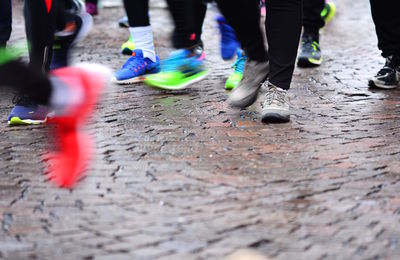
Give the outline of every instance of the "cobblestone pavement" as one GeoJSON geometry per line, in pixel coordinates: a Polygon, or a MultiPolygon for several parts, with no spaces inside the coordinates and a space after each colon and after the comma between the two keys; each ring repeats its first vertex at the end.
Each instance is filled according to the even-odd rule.
{"type": "MultiPolygon", "coordinates": [[[[399,143],[400,91],[371,91],[367,86],[367,78],[378,70],[383,62],[376,47],[376,39],[367,0],[340,0],[338,17],[327,28],[322,38],[324,65],[315,69],[296,69],[291,92],[293,111],[291,124],[271,125],[259,123],[258,104],[247,110],[238,111],[227,107],[223,84],[230,71],[231,63],[222,61],[219,55],[218,32],[213,19],[216,11],[210,10],[203,31],[211,74],[207,79],[179,93],[162,92],[139,84],[121,87],[114,85],[109,88],[89,129],[97,141],[96,160],[84,181],[73,191],[53,188],[42,173],[41,157],[45,149],[46,132],[43,127],[7,127],[6,118],[12,106],[10,93],[1,92],[0,109],[2,116],[0,129],[0,259],[221,259],[240,248],[252,248],[273,259],[399,259],[400,249],[400,148],[399,143]]],[[[127,37],[127,31],[118,27],[116,22],[123,14],[122,7],[102,8],[100,16],[95,19],[95,27],[86,41],[78,46],[75,57],[79,61],[100,62],[116,69],[127,59],[119,54],[119,46],[127,37]]],[[[164,58],[171,49],[168,39],[171,26],[163,2],[152,1],[151,15],[158,53],[164,58]]],[[[24,39],[20,4],[16,3],[13,42],[24,39]]]]}

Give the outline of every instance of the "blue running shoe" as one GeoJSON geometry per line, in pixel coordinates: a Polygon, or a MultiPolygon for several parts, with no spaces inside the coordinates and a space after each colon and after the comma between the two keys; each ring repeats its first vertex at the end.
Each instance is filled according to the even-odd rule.
{"type": "Polygon", "coordinates": [[[235,33],[232,27],[228,24],[223,16],[220,16],[216,19],[219,26],[219,28],[221,35],[221,53],[222,59],[227,60],[231,59],[233,58],[235,54],[237,49],[240,48],[240,44],[236,37],[235,33]]]}
{"type": "Polygon", "coordinates": [[[132,55],[126,62],[122,67],[122,69],[116,72],[112,81],[118,84],[129,84],[142,81],[144,80],[144,75],[157,73],[161,71],[160,61],[158,56],[156,56],[156,62],[154,62],[148,58],[144,58],[142,50],[138,49],[133,51],[132,55]]]}
{"type": "Polygon", "coordinates": [[[49,114],[49,110],[48,107],[35,104],[26,97],[22,96],[16,96],[13,101],[16,104],[12,110],[8,118],[8,123],[10,126],[19,125],[25,125],[38,124],[45,123],[49,114]]]}

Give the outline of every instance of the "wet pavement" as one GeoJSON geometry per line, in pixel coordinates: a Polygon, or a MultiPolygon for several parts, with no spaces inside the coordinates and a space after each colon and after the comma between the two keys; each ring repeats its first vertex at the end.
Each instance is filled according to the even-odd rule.
{"type": "MultiPolygon", "coordinates": [[[[339,0],[337,18],[325,29],[321,42],[324,59],[323,66],[313,69],[296,69],[291,91],[292,105],[292,122],[280,125],[261,124],[258,103],[247,110],[236,110],[227,106],[223,83],[231,71],[229,62],[222,61],[219,52],[219,34],[214,20],[215,10],[209,10],[204,28],[204,38],[210,74],[206,79],[185,90],[177,92],[163,92],[140,84],[109,87],[89,128],[97,143],[95,160],[86,178],[73,191],[54,188],[42,173],[41,156],[46,148],[46,131],[42,126],[26,127],[7,127],[6,122],[11,107],[12,94],[1,90],[0,109],[2,116],[0,130],[0,259],[221,259],[240,248],[252,248],[272,259],[398,259],[400,252],[400,145],[400,90],[380,91],[368,89],[367,79],[382,66],[367,0],[339,0]]],[[[115,70],[120,67],[126,58],[119,54],[119,46],[129,36],[126,29],[118,28],[117,21],[124,13],[121,7],[103,8],[88,38],[76,48],[75,60],[103,63],[115,70]]],[[[171,49],[169,38],[172,27],[163,1],[150,1],[156,48],[161,58],[166,57],[171,49]]],[[[20,5],[16,4],[12,43],[24,38],[20,5]]]]}

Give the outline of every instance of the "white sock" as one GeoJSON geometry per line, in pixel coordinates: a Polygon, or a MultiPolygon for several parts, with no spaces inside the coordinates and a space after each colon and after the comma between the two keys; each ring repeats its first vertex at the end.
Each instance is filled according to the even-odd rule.
{"type": "Polygon", "coordinates": [[[152,31],[151,26],[146,26],[142,27],[130,27],[129,30],[133,39],[135,47],[135,49],[141,49],[143,52],[144,57],[151,59],[154,63],[156,60],[156,56],[154,47],[152,31]]]}

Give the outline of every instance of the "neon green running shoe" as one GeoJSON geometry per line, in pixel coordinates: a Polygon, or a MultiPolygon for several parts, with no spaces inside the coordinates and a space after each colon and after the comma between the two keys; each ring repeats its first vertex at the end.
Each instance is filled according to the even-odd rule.
{"type": "Polygon", "coordinates": [[[128,40],[124,43],[122,44],[121,49],[121,53],[125,55],[132,55],[132,53],[135,48],[132,36],[130,35],[128,40]]]}
{"type": "Polygon", "coordinates": [[[326,1],[325,6],[321,13],[321,17],[322,17],[326,25],[333,19],[336,13],[336,5],[332,2],[327,2],[326,1]]]}
{"type": "Polygon", "coordinates": [[[159,73],[146,76],[145,83],[151,86],[167,90],[178,90],[183,89],[190,85],[195,83],[201,80],[208,75],[208,71],[204,67],[204,53],[198,55],[192,56],[192,52],[188,50],[179,50],[172,53],[168,59],[162,62],[161,67],[161,72],[159,73]]]}
{"type": "Polygon", "coordinates": [[[246,60],[247,57],[241,49],[237,49],[237,58],[235,62],[232,66],[234,69],[233,73],[230,75],[225,84],[225,89],[230,90],[234,89],[240,82],[242,80],[243,76],[244,68],[246,60]]]}
{"type": "Polygon", "coordinates": [[[23,55],[28,52],[28,47],[21,44],[19,46],[15,47],[0,48],[0,65],[4,64],[17,59],[23,55]]]}

